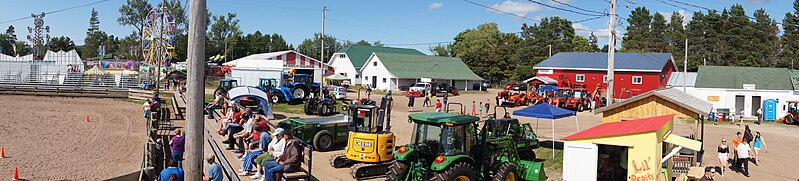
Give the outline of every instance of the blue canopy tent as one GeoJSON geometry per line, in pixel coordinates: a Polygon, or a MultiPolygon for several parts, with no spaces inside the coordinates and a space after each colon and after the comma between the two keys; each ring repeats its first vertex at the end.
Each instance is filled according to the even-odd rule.
{"type": "Polygon", "coordinates": [[[267,119],[274,119],[273,110],[269,106],[268,96],[265,92],[260,89],[255,87],[246,86],[237,87],[229,90],[228,95],[231,101],[236,101],[236,102],[245,97],[253,98],[257,100],[259,107],[263,112],[267,119]]]}
{"type": "Polygon", "coordinates": [[[544,86],[538,89],[538,90],[545,91],[557,91],[558,87],[557,86],[547,85],[548,86],[544,86]]]}
{"type": "MultiPolygon", "coordinates": [[[[554,149],[554,145],[555,135],[554,137],[555,129],[554,120],[567,117],[575,116],[575,121],[577,125],[578,132],[580,131],[579,126],[579,122],[577,121],[576,112],[553,106],[549,104],[538,104],[536,105],[527,107],[513,112],[513,115],[518,116],[528,117],[532,117],[536,118],[536,133],[538,130],[538,118],[551,119],[552,123],[552,129],[553,149],[554,149]]],[[[553,159],[554,157],[554,151],[553,152],[553,159]]]]}

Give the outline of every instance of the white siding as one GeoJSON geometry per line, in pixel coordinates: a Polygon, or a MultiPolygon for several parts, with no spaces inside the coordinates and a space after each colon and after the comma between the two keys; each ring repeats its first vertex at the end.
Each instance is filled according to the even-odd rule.
{"type": "Polygon", "coordinates": [[[242,86],[258,86],[260,78],[273,78],[278,81],[278,85],[282,85],[281,75],[283,74],[283,70],[271,69],[266,70],[264,69],[260,70],[256,69],[238,68],[233,68],[230,78],[238,80],[238,84],[242,86]]]}
{"type": "Polygon", "coordinates": [[[376,89],[386,91],[390,89],[395,91],[397,88],[395,77],[386,69],[379,59],[374,53],[372,55],[366,63],[364,67],[362,67],[362,83],[367,84],[371,84],[373,80],[372,80],[375,76],[377,79],[376,89]],[[374,66],[373,62],[377,62],[377,66],[374,66]],[[383,78],[387,78],[385,82],[383,82],[383,78]]]}
{"type": "MultiPolygon", "coordinates": [[[[787,110],[782,108],[786,105],[786,101],[791,100],[799,100],[799,92],[791,90],[754,90],[732,89],[702,88],[687,87],[687,93],[712,104],[714,111],[719,108],[726,108],[735,113],[739,112],[735,108],[736,104],[735,99],[736,95],[740,95],[744,96],[744,116],[753,116],[752,106],[752,96],[761,96],[761,106],[763,101],[770,99],[780,100],[777,104],[777,117],[779,118],[787,114],[787,110]],[[719,100],[715,102],[708,101],[708,96],[719,96],[719,100]]],[[[678,86],[677,90],[682,90],[682,88],[678,86]]]]}
{"type": "Polygon", "coordinates": [[[349,56],[344,53],[335,53],[331,58],[331,60],[330,65],[334,67],[335,68],[335,72],[336,74],[345,73],[347,78],[349,78],[351,83],[354,85],[361,84],[361,80],[360,78],[356,78],[356,75],[358,75],[358,71],[353,65],[350,59],[349,60],[349,56]],[[343,54],[344,56],[345,54],[345,58],[340,58],[339,56],[343,54]]]}

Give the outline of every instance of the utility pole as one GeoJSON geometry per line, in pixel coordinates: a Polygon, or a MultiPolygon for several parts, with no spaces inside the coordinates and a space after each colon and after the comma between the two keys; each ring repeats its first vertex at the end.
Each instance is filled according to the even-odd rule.
{"type": "Polygon", "coordinates": [[[549,57],[553,56],[552,55],[552,45],[550,44],[548,45],[549,51],[549,57]]]}
{"type": "Polygon", "coordinates": [[[186,128],[187,131],[186,140],[187,145],[185,157],[186,166],[182,167],[186,170],[186,180],[196,181],[202,180],[203,172],[203,159],[204,119],[203,115],[204,87],[204,65],[205,59],[206,17],[207,13],[206,4],[206,0],[191,0],[190,4],[188,42],[188,66],[187,89],[188,101],[187,99],[186,128]]]}
{"type": "Polygon", "coordinates": [[[320,99],[324,97],[323,93],[324,87],[322,84],[324,84],[324,75],[326,70],[324,66],[325,52],[324,40],[325,36],[325,11],[327,11],[326,6],[322,5],[322,31],[320,36],[321,46],[320,64],[320,68],[322,68],[322,72],[321,74],[322,80],[321,84],[320,85],[319,94],[318,94],[320,99]]]}
{"type": "Polygon", "coordinates": [[[686,79],[687,75],[687,71],[688,53],[688,39],[685,39],[685,48],[684,65],[683,83],[683,92],[686,92],[687,94],[687,83],[686,79]]]}
{"type": "Polygon", "coordinates": [[[616,30],[615,32],[616,4],[616,0],[610,0],[611,8],[609,16],[610,17],[609,28],[610,29],[609,33],[608,56],[608,62],[607,83],[608,85],[606,97],[607,101],[607,106],[613,103],[614,82],[615,82],[614,76],[615,50],[615,36],[616,30]]]}
{"type": "Polygon", "coordinates": [[[706,59],[707,58],[703,57],[703,66],[706,66],[706,59]]]}

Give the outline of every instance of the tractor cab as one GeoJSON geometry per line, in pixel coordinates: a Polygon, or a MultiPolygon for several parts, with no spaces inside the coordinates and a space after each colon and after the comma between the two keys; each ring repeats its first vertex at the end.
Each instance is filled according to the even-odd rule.
{"type": "MultiPolygon", "coordinates": [[[[478,117],[465,115],[446,113],[418,113],[409,115],[409,121],[415,123],[410,146],[420,155],[423,162],[430,163],[435,160],[436,164],[441,164],[446,160],[448,156],[461,155],[469,155],[472,143],[477,140],[474,131],[476,127],[474,123],[480,119],[478,117]]],[[[400,154],[405,153],[400,150],[400,154]]]]}
{"type": "Polygon", "coordinates": [[[349,117],[350,121],[348,126],[350,131],[357,132],[374,133],[378,129],[377,127],[378,107],[374,105],[365,105],[351,104],[349,110],[349,117]]]}
{"type": "Polygon", "coordinates": [[[278,84],[278,82],[276,79],[272,78],[260,78],[259,81],[259,88],[270,94],[273,89],[277,88],[278,84]]]}
{"type": "Polygon", "coordinates": [[[311,75],[307,74],[295,74],[294,73],[292,82],[295,83],[303,83],[309,85],[312,83],[313,83],[313,78],[311,75]]]}
{"type": "Polygon", "coordinates": [[[214,93],[225,93],[231,89],[237,87],[238,87],[238,85],[237,80],[233,79],[221,79],[219,83],[217,88],[214,93]]]}

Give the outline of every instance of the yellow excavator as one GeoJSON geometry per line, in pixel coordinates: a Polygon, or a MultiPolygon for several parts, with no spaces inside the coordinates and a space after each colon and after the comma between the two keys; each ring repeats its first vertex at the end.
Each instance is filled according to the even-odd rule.
{"type": "Polygon", "coordinates": [[[347,145],[345,149],[345,153],[336,154],[331,156],[330,161],[331,165],[335,168],[339,168],[351,166],[351,173],[354,179],[365,179],[385,176],[388,171],[388,167],[393,159],[393,155],[395,143],[395,135],[390,130],[390,122],[391,110],[393,103],[393,99],[390,92],[383,97],[379,106],[371,105],[351,105],[350,116],[348,127],[349,131],[347,145]]]}

